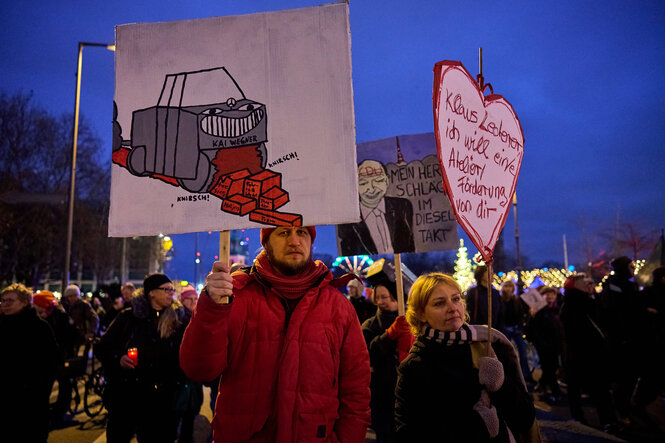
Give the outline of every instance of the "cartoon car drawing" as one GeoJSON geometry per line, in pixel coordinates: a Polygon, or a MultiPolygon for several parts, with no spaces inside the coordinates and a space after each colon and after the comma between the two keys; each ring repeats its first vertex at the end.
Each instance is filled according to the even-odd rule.
{"type": "MultiPolygon", "coordinates": [[[[265,105],[247,98],[234,79],[224,67],[166,75],[156,106],[133,111],[131,130],[131,149],[127,152],[126,167],[132,174],[140,176],[157,175],[173,179],[178,185],[191,192],[207,192],[219,177],[244,168],[253,173],[265,168],[267,155],[265,145],[267,138],[267,117],[265,105]],[[210,85],[223,92],[223,101],[207,104],[195,104],[188,95],[188,90],[195,90],[200,94],[200,88],[210,89],[210,85]]],[[[114,146],[116,152],[120,147],[114,146]]]]}
{"type": "Polygon", "coordinates": [[[265,169],[267,162],[267,114],[265,105],[248,98],[224,66],[202,70],[165,75],[157,105],[133,111],[130,140],[122,140],[122,129],[117,121],[117,109],[114,102],[114,123],[113,162],[137,176],[145,176],[160,180],[194,193],[209,193],[223,200],[221,210],[239,215],[250,214],[250,219],[264,224],[283,225],[296,225],[302,222],[301,215],[277,212],[276,209],[289,202],[288,193],[281,188],[281,174],[265,169]],[[207,90],[222,95],[219,101],[201,105],[207,90]]]}

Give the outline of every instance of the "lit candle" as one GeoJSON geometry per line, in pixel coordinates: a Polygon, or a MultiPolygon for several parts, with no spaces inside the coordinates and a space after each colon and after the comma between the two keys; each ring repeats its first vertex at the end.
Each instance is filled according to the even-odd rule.
{"type": "Polygon", "coordinates": [[[138,363],[138,352],[137,348],[129,348],[127,352],[127,355],[131,360],[135,367],[138,363]]]}

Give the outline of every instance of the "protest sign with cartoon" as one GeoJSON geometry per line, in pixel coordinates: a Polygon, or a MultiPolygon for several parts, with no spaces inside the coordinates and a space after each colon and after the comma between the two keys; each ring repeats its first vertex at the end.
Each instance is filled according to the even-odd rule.
{"type": "Polygon", "coordinates": [[[125,236],[248,228],[270,225],[308,225],[341,223],[358,220],[356,167],[348,5],[342,2],[307,8],[229,17],[124,25],[116,27],[116,82],[112,180],[109,235],[125,236]]]}
{"type": "Polygon", "coordinates": [[[434,134],[429,133],[394,137],[358,144],[357,148],[358,162],[358,198],[361,216],[359,223],[337,225],[338,251],[340,255],[386,254],[408,252],[422,252],[457,248],[458,241],[456,220],[445,193],[436,154],[434,134]]]}

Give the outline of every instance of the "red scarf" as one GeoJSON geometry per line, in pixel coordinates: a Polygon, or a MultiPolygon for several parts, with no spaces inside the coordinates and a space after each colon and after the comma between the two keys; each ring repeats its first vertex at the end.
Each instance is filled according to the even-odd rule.
{"type": "Polygon", "coordinates": [[[303,296],[306,291],[316,286],[321,280],[323,275],[327,274],[329,271],[325,264],[320,261],[315,262],[311,259],[304,270],[298,274],[293,276],[287,276],[274,269],[269,260],[265,249],[257,256],[255,264],[256,271],[262,279],[268,283],[273,289],[285,298],[290,299],[297,299],[303,296]]]}

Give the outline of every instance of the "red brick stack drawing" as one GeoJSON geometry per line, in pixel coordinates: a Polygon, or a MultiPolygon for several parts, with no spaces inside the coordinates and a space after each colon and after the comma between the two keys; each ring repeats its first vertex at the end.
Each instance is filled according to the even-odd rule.
{"type": "Polygon", "coordinates": [[[226,212],[241,216],[249,215],[251,221],[279,226],[302,226],[302,216],[297,214],[276,211],[289,202],[289,194],[281,188],[282,174],[269,170],[263,170],[252,175],[247,168],[222,176],[212,188],[209,193],[223,199],[221,209],[226,212]]]}

